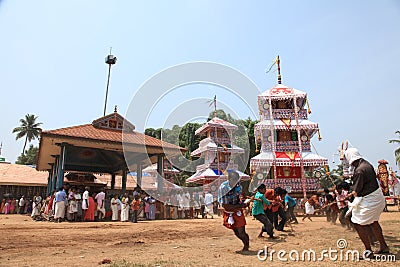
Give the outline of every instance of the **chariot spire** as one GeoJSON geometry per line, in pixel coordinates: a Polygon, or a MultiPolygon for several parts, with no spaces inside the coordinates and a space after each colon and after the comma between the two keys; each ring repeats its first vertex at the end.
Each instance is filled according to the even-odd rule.
{"type": "Polygon", "coordinates": [[[278,73],[278,84],[281,84],[281,80],[280,65],[280,59],[279,55],[278,55],[276,60],[278,73]]]}

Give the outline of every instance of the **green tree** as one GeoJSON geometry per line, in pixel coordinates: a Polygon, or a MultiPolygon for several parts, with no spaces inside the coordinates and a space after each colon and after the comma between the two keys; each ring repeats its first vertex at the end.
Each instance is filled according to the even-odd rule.
{"type": "MultiPolygon", "coordinates": [[[[400,145],[394,152],[395,156],[395,160],[397,165],[400,166],[400,145]]],[[[399,137],[398,139],[395,139],[389,140],[389,144],[390,143],[400,144],[400,137],[400,131],[397,131],[395,132],[399,137]]]]}
{"type": "Polygon", "coordinates": [[[199,147],[200,137],[200,136],[195,135],[195,131],[201,127],[202,126],[198,123],[187,123],[180,129],[179,136],[179,144],[181,147],[185,147],[187,150],[186,154],[185,152],[185,156],[188,160],[190,158],[190,154],[196,149],[199,147]]]}
{"type": "Polygon", "coordinates": [[[333,186],[338,184],[343,181],[343,166],[342,164],[338,164],[336,169],[332,169],[330,172],[330,176],[327,176],[324,168],[322,167],[320,167],[314,170],[321,172],[321,177],[319,180],[321,188],[329,188],[333,186]]]}
{"type": "Polygon", "coordinates": [[[16,162],[16,164],[27,165],[36,165],[38,155],[38,151],[39,151],[38,147],[35,147],[31,144],[28,150],[24,151],[18,158],[16,162]]]}
{"type": "Polygon", "coordinates": [[[161,128],[155,129],[151,128],[147,128],[146,130],[145,128],[145,134],[152,137],[159,139],[161,139],[161,128]]]}
{"type": "Polygon", "coordinates": [[[254,133],[254,126],[258,121],[251,120],[249,116],[246,120],[237,120],[234,124],[238,126],[238,130],[235,134],[234,138],[235,144],[245,150],[245,155],[237,155],[240,159],[238,163],[240,168],[244,168],[246,173],[250,175],[250,161],[248,160],[246,161],[242,159],[249,159],[253,157],[258,154],[258,151],[256,152],[255,138],[254,133]]]}
{"type": "MultiPolygon", "coordinates": [[[[229,119],[227,115],[224,110],[220,109],[217,109],[216,112],[216,116],[221,119],[229,122],[233,122],[231,121],[229,121],[229,119]]],[[[212,111],[211,113],[210,111],[207,121],[210,121],[213,117],[214,119],[214,111],[212,111]]],[[[232,118],[229,114],[230,119],[232,119],[232,118]]]]}
{"type": "Polygon", "coordinates": [[[180,185],[185,185],[186,178],[190,177],[191,173],[183,171],[189,169],[195,169],[193,162],[189,160],[191,152],[198,148],[200,140],[200,137],[195,135],[196,130],[202,126],[198,123],[188,123],[181,127],[175,124],[171,129],[165,129],[159,128],[157,129],[149,128],[145,130],[145,134],[162,140],[166,142],[174,144],[187,149],[187,151],[183,153],[183,157],[181,156],[177,156],[170,159],[172,164],[175,166],[184,166],[179,168],[181,172],[173,176],[174,183],[180,185]]]}
{"type": "Polygon", "coordinates": [[[42,123],[36,121],[38,117],[32,114],[27,114],[24,119],[20,119],[20,121],[21,125],[15,128],[14,128],[12,132],[17,134],[16,136],[16,140],[21,139],[19,138],[25,137],[25,141],[24,146],[22,152],[22,154],[24,154],[27,143],[38,138],[41,132],[41,128],[39,127],[42,123]]]}
{"type": "MultiPolygon", "coordinates": [[[[180,142],[179,135],[182,127],[178,126],[179,125],[175,125],[171,128],[173,129],[162,129],[161,134],[161,138],[162,140],[176,145],[180,145],[180,142]]],[[[183,144],[182,147],[185,147],[183,144]]]]}

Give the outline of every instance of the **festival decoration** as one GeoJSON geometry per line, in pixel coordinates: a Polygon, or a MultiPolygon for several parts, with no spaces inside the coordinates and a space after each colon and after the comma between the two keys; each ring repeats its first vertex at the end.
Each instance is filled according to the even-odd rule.
{"type": "Polygon", "coordinates": [[[216,97],[214,97],[214,117],[194,132],[196,135],[205,136],[205,138],[200,141],[199,148],[195,150],[191,153],[191,157],[200,157],[204,158],[204,164],[200,165],[196,167],[196,173],[187,179],[185,183],[193,185],[193,184],[202,185],[205,192],[210,190],[215,195],[219,184],[213,182],[222,182],[226,180],[229,172],[234,171],[238,172],[241,180],[248,180],[251,178],[247,174],[237,171],[238,166],[231,159],[232,154],[240,154],[245,153],[243,149],[235,145],[233,135],[238,128],[237,126],[226,121],[216,117],[216,97]]]}
{"type": "Polygon", "coordinates": [[[389,163],[387,161],[382,159],[378,161],[378,171],[377,175],[380,183],[380,186],[384,196],[389,196],[389,187],[388,183],[389,173],[386,165],[389,163]]]}
{"type": "Polygon", "coordinates": [[[277,65],[278,75],[278,84],[258,96],[258,103],[260,115],[260,122],[254,126],[255,137],[261,132],[261,144],[260,149],[260,153],[250,160],[251,169],[257,174],[266,172],[268,177],[273,179],[265,178],[263,182],[257,179],[260,183],[265,182],[268,187],[273,188],[278,186],[291,188],[292,192],[297,193],[302,193],[306,196],[307,191],[319,189],[319,180],[316,178],[305,178],[305,171],[312,173],[315,168],[327,165],[328,159],[311,152],[311,139],[317,132],[319,140],[321,140],[318,124],[308,120],[308,116],[311,112],[306,93],[290,87],[281,84],[280,63],[279,55],[272,65],[277,65]]]}

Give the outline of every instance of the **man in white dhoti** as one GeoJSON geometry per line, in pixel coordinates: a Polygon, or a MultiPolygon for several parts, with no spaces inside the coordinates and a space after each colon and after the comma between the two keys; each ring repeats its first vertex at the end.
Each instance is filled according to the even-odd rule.
{"type": "Polygon", "coordinates": [[[213,213],[214,205],[214,201],[213,196],[210,191],[208,191],[205,196],[204,200],[205,208],[205,218],[207,218],[207,214],[209,214],[213,220],[214,211],[213,213]]]}
{"type": "Polygon", "coordinates": [[[373,253],[378,254],[385,254],[389,253],[389,248],[386,243],[382,233],[382,229],[378,222],[380,216],[385,206],[385,199],[377,181],[375,171],[373,167],[370,163],[363,159],[356,148],[349,148],[344,153],[345,158],[354,169],[354,173],[351,179],[353,184],[352,188],[355,198],[353,202],[349,204],[352,215],[351,219],[358,234],[366,249],[369,253],[364,255],[366,255],[373,258],[369,236],[369,232],[371,229],[379,242],[379,248],[373,253]]]}
{"type": "Polygon", "coordinates": [[[114,196],[113,196],[111,200],[112,219],[112,221],[117,221],[119,219],[118,202],[118,195],[114,196]]]}
{"type": "Polygon", "coordinates": [[[129,199],[127,194],[124,195],[126,196],[122,198],[121,215],[121,222],[128,222],[129,218],[129,199]]]}
{"type": "Polygon", "coordinates": [[[104,189],[101,189],[101,192],[96,195],[95,199],[97,202],[98,220],[101,221],[105,216],[105,206],[104,208],[105,196],[104,189]]]}
{"type": "Polygon", "coordinates": [[[89,189],[90,189],[89,187],[85,187],[85,190],[82,197],[82,212],[83,210],[82,218],[85,218],[85,215],[87,210],[89,206],[89,189]]]}
{"type": "Polygon", "coordinates": [[[66,200],[67,198],[66,192],[64,191],[63,187],[60,187],[58,192],[56,193],[55,198],[55,214],[54,216],[55,222],[61,222],[65,215],[66,200]]]}
{"type": "Polygon", "coordinates": [[[179,219],[183,219],[185,217],[184,214],[184,201],[182,192],[178,192],[176,195],[177,200],[178,204],[178,217],[179,219]]]}

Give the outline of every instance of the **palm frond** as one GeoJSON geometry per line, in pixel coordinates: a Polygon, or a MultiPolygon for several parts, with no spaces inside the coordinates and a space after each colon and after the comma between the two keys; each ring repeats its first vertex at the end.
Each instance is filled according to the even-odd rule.
{"type": "Polygon", "coordinates": [[[16,136],[16,140],[17,140],[24,137],[26,133],[25,131],[22,131],[18,132],[16,136]]]}
{"type": "Polygon", "coordinates": [[[22,127],[15,127],[12,131],[12,133],[23,131],[25,129],[22,127]]]}

